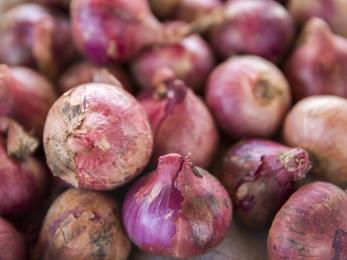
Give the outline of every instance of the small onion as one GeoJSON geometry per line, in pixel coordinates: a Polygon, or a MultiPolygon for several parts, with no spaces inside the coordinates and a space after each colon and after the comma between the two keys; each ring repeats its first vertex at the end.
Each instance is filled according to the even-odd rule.
{"type": "Polygon", "coordinates": [[[298,45],[291,55],[286,63],[285,69],[285,73],[289,81],[293,91],[294,97],[297,100],[314,95],[335,95],[347,97],[347,89],[346,85],[347,77],[347,40],[341,36],[335,35],[331,32],[329,26],[322,20],[318,18],[312,18],[306,24],[298,45]]]}
{"type": "Polygon", "coordinates": [[[151,155],[153,142],[153,137],[146,113],[134,97],[120,87],[105,84],[89,83],[72,89],[59,98],[51,108],[47,117],[44,132],[44,147],[48,165],[54,175],[59,177],[76,187],[98,190],[106,190],[115,188],[129,181],[141,172],[146,165],[151,155]]]}
{"type": "Polygon", "coordinates": [[[5,260],[22,260],[26,259],[26,253],[25,244],[22,237],[21,236],[13,226],[4,219],[0,217],[0,259],[5,260]]]}
{"type": "Polygon", "coordinates": [[[226,235],[232,216],[232,204],[226,191],[217,179],[201,168],[196,168],[188,157],[184,158],[177,154],[171,154],[160,157],[157,169],[148,175],[143,177],[132,186],[125,199],[122,212],[125,228],[131,240],[144,251],[157,255],[163,255],[184,258],[205,253],[218,245],[226,235]]]}
{"type": "Polygon", "coordinates": [[[313,173],[318,177],[322,179],[342,186],[347,187],[347,166],[346,153],[347,139],[345,132],[347,121],[347,100],[339,97],[331,96],[313,96],[302,100],[295,105],[286,117],[283,129],[283,138],[286,144],[294,147],[299,146],[309,151],[312,156],[313,162],[313,173]]]}
{"type": "Polygon", "coordinates": [[[158,78],[158,83],[155,88],[142,92],[138,98],[140,103],[148,115],[153,130],[154,138],[154,144],[153,157],[155,162],[159,156],[169,153],[191,154],[191,159],[194,164],[203,167],[208,167],[212,160],[216,151],[218,143],[218,133],[212,117],[207,108],[200,98],[195,95],[183,82],[174,78],[165,78],[164,75],[162,80],[158,78]]]}
{"type": "Polygon", "coordinates": [[[290,148],[274,142],[260,139],[248,139],[240,142],[233,146],[227,153],[224,158],[222,181],[233,200],[236,210],[241,222],[247,226],[253,228],[264,228],[269,226],[276,213],[284,203],[295,190],[294,186],[295,182],[304,178],[311,167],[311,163],[308,153],[304,150],[300,148],[290,148]]]}
{"type": "Polygon", "coordinates": [[[331,260],[347,259],[347,194],[336,186],[329,183],[320,182],[316,182],[302,187],[292,195],[277,214],[271,227],[268,239],[269,260],[287,259],[314,260],[331,260]]]}
{"type": "Polygon", "coordinates": [[[234,138],[247,137],[267,137],[273,135],[279,127],[291,103],[291,98],[288,83],[280,71],[271,63],[259,57],[253,56],[238,56],[231,58],[214,69],[208,80],[206,95],[206,101],[221,128],[234,138]]]}
{"type": "Polygon", "coordinates": [[[94,260],[102,259],[117,260],[126,260],[130,251],[131,245],[124,232],[119,217],[119,211],[117,205],[109,198],[103,195],[89,191],[74,189],[70,189],[59,196],[50,208],[45,218],[33,259],[42,260],[67,260],[79,260],[83,259],[94,260]]]}

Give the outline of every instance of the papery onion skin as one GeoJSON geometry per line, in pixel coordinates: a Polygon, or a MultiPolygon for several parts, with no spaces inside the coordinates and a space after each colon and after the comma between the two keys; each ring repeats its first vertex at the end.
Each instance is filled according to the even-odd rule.
{"type": "Polygon", "coordinates": [[[26,253],[25,244],[22,237],[14,227],[4,219],[0,217],[0,259],[7,260],[25,260],[26,258],[26,253]]]}
{"type": "Polygon", "coordinates": [[[290,83],[294,97],[297,100],[314,95],[334,95],[347,97],[347,89],[345,83],[347,80],[347,39],[332,33],[328,25],[322,20],[318,18],[313,18],[309,20],[305,26],[299,42],[296,48],[286,62],[285,73],[290,83]]]}
{"type": "Polygon", "coordinates": [[[315,182],[302,187],[292,195],[277,214],[270,230],[268,240],[269,260],[290,259],[310,259],[314,260],[343,259],[347,259],[347,246],[346,242],[347,236],[347,196],[345,192],[333,184],[322,182],[315,182]]]}
{"type": "Polygon", "coordinates": [[[219,244],[226,234],[232,218],[232,204],[226,191],[217,179],[201,168],[196,168],[187,157],[185,158],[177,154],[169,154],[159,158],[158,168],[148,175],[143,177],[134,184],[129,191],[124,202],[122,212],[124,226],[131,240],[142,250],[153,254],[171,256],[183,259],[184,258],[205,253],[219,244]]]}
{"type": "Polygon", "coordinates": [[[157,161],[158,157],[169,153],[190,154],[192,162],[198,166],[203,167],[208,167],[214,157],[218,144],[218,132],[212,116],[201,99],[197,96],[181,81],[174,78],[167,78],[166,81],[163,77],[164,81],[158,83],[157,87],[152,89],[143,91],[138,97],[140,103],[148,115],[153,130],[154,138],[153,161],[157,161]]]}
{"type": "Polygon", "coordinates": [[[104,66],[98,66],[86,61],[82,61],[72,66],[65,71],[60,78],[59,83],[59,88],[62,93],[66,92],[72,88],[85,83],[95,82],[98,83],[108,83],[106,84],[112,83],[112,77],[115,77],[128,92],[132,93],[133,89],[130,78],[126,73],[121,67],[114,65],[108,66],[102,67],[104,66]],[[97,82],[98,75],[104,71],[110,74],[101,80],[104,82],[97,82]]]}
{"type": "Polygon", "coordinates": [[[343,36],[347,37],[347,19],[346,15],[347,9],[347,2],[343,0],[324,0],[320,1],[300,0],[288,0],[288,9],[291,15],[295,21],[298,25],[302,25],[308,20],[313,17],[318,17],[323,19],[328,22],[333,31],[343,36]]]}
{"type": "Polygon", "coordinates": [[[14,118],[24,126],[26,130],[32,133],[36,136],[41,137],[43,132],[43,129],[47,114],[49,109],[56,99],[57,97],[55,90],[51,83],[43,76],[31,69],[22,67],[9,67],[5,65],[0,65],[0,116],[9,116],[14,118]]]}
{"type": "Polygon", "coordinates": [[[151,155],[153,143],[153,137],[146,113],[136,99],[123,89],[113,85],[94,83],[88,83],[72,89],[59,98],[49,111],[44,130],[44,147],[48,165],[54,175],[59,177],[76,187],[98,190],[109,190],[124,184],[139,174],[146,165],[151,155]]]}
{"type": "Polygon", "coordinates": [[[38,69],[46,75],[54,78],[65,63],[70,61],[74,57],[75,53],[73,46],[68,18],[61,14],[55,13],[37,4],[30,3],[20,5],[9,10],[3,14],[0,23],[0,62],[13,66],[26,66],[38,69]]]}
{"type": "Polygon", "coordinates": [[[276,213],[284,203],[295,190],[295,182],[303,179],[312,166],[308,152],[300,148],[290,148],[271,141],[259,139],[247,139],[239,142],[230,148],[224,157],[222,182],[231,196],[240,220],[245,225],[253,229],[262,229],[268,227],[276,213]]]}
{"type": "Polygon", "coordinates": [[[49,259],[63,260],[67,259],[74,260],[91,260],[95,259],[116,260],[126,260],[131,249],[131,245],[124,232],[119,217],[119,211],[117,206],[114,201],[104,195],[89,191],[76,189],[70,189],[59,196],[50,208],[45,218],[35,252],[34,260],[51,260],[49,259]]]}
{"type": "Polygon", "coordinates": [[[309,151],[312,156],[313,162],[313,166],[312,171],[317,177],[343,187],[347,187],[347,167],[345,147],[347,144],[347,140],[345,137],[345,127],[347,123],[347,101],[342,98],[334,96],[312,96],[304,99],[297,103],[288,114],[285,120],[283,130],[283,139],[286,144],[294,147],[299,146],[309,151]]]}
{"type": "Polygon", "coordinates": [[[251,54],[261,56],[273,62],[279,62],[288,49],[294,37],[295,28],[291,17],[283,6],[271,0],[265,1],[244,0],[240,1],[230,1],[226,3],[224,8],[230,18],[223,23],[215,27],[211,34],[210,38],[213,48],[224,58],[237,54],[251,54]]]}
{"type": "Polygon", "coordinates": [[[267,137],[273,135],[278,129],[291,103],[291,97],[288,84],[284,76],[276,66],[260,57],[252,56],[237,56],[229,59],[215,68],[210,75],[207,83],[206,102],[220,127],[233,138],[250,137],[267,137]]]}
{"type": "Polygon", "coordinates": [[[196,91],[200,92],[203,88],[208,75],[213,68],[215,63],[212,51],[206,42],[199,35],[193,35],[184,39],[179,43],[171,45],[166,45],[159,47],[154,47],[143,52],[132,63],[132,73],[143,89],[148,89],[152,87],[152,79],[158,70],[166,67],[172,70],[178,78],[185,82],[190,87],[196,91]]]}

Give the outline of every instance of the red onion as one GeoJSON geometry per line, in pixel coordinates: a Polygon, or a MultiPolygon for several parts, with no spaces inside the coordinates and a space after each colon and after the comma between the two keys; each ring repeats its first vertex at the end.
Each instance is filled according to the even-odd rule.
{"type": "Polygon", "coordinates": [[[172,45],[165,45],[161,47],[155,47],[143,52],[140,56],[135,59],[132,64],[132,69],[133,75],[140,84],[142,88],[150,88],[152,85],[152,79],[158,70],[166,67],[172,70],[178,78],[182,80],[190,87],[197,91],[202,90],[207,77],[214,66],[214,61],[213,54],[207,43],[198,35],[194,35],[184,39],[182,42],[172,45]]]}
{"type": "Polygon", "coordinates": [[[0,117],[0,131],[1,135],[0,140],[0,163],[1,167],[0,172],[0,215],[13,216],[25,212],[39,202],[45,192],[46,184],[46,173],[41,163],[31,156],[29,155],[34,152],[38,145],[37,140],[27,134],[16,122],[4,117],[0,117]]]}
{"type": "Polygon", "coordinates": [[[54,259],[58,260],[103,259],[126,260],[130,251],[131,245],[124,233],[119,217],[119,211],[117,205],[109,198],[103,195],[89,191],[74,189],[70,189],[57,198],[49,210],[44,221],[40,236],[33,259],[48,260],[54,259]]]}
{"type": "Polygon", "coordinates": [[[331,27],[332,27],[333,31],[343,36],[347,36],[347,18],[346,14],[347,10],[347,2],[344,0],[323,0],[319,1],[299,0],[288,0],[288,8],[290,13],[296,22],[300,25],[304,24],[307,20],[313,17],[319,17],[323,19],[328,22],[331,27]]]}
{"type": "Polygon", "coordinates": [[[347,40],[340,36],[334,35],[330,30],[328,25],[322,20],[318,18],[312,18],[306,24],[298,45],[287,61],[285,72],[292,88],[295,99],[298,100],[308,96],[329,94],[347,97],[347,89],[345,83],[347,80],[347,40]]]}
{"type": "Polygon", "coordinates": [[[228,194],[216,178],[201,168],[195,167],[188,157],[184,158],[177,154],[171,154],[160,157],[157,169],[148,175],[143,177],[132,186],[128,193],[124,202],[122,213],[124,225],[131,240],[144,251],[159,255],[164,255],[183,258],[206,253],[220,243],[226,234],[232,218],[232,205],[228,194]]]}
{"type": "Polygon", "coordinates": [[[70,30],[70,26],[67,17],[57,13],[54,13],[37,4],[31,4],[29,3],[20,5],[8,11],[2,15],[0,22],[0,62],[15,66],[28,66],[40,69],[43,72],[50,77],[54,77],[61,66],[72,58],[74,54],[73,46],[71,41],[70,30]]]}
{"type": "Polygon", "coordinates": [[[53,86],[42,76],[33,70],[22,67],[14,67],[10,68],[5,65],[0,65],[0,116],[9,116],[14,118],[18,121],[29,131],[40,137],[42,136],[43,128],[48,111],[51,106],[57,97],[53,86]]]}
{"type": "Polygon", "coordinates": [[[14,227],[5,220],[2,218],[0,218],[0,259],[5,260],[22,260],[26,259],[26,254],[25,245],[23,240],[20,234],[16,231],[14,227]]]}
{"type": "Polygon", "coordinates": [[[224,157],[224,161],[222,181],[233,200],[236,210],[241,222],[247,226],[253,228],[264,228],[270,225],[275,214],[294,191],[294,185],[296,181],[303,179],[311,167],[311,162],[308,154],[304,149],[298,148],[290,148],[274,142],[260,139],[250,139],[239,142],[230,149],[224,157]]]}
{"type": "Polygon", "coordinates": [[[148,114],[154,135],[154,144],[153,157],[155,162],[160,155],[172,153],[186,154],[191,153],[191,160],[197,165],[203,167],[208,167],[214,156],[218,143],[218,133],[212,117],[204,103],[191,90],[187,88],[183,82],[174,78],[167,78],[163,77],[163,80],[158,81],[155,88],[142,92],[139,97],[140,103],[148,114]]]}
{"type": "Polygon", "coordinates": [[[265,137],[270,136],[276,132],[291,103],[291,97],[287,81],[279,70],[271,63],[259,57],[253,56],[238,56],[228,60],[214,69],[209,78],[207,86],[206,99],[207,103],[220,126],[224,130],[233,138],[248,137],[265,137]]]}
{"type": "Polygon", "coordinates": [[[213,29],[211,36],[211,42],[214,47],[222,57],[229,57],[235,54],[252,54],[261,56],[274,62],[278,62],[287,51],[293,39],[294,33],[294,24],[290,16],[282,5],[270,0],[266,1],[242,0],[244,1],[230,1],[226,3],[223,11],[230,17],[213,29]]]}
{"type": "Polygon", "coordinates": [[[94,82],[99,83],[118,84],[118,81],[115,81],[114,77],[119,80],[123,87],[129,92],[133,92],[133,88],[131,84],[131,80],[124,70],[119,66],[115,65],[104,67],[98,66],[93,64],[86,61],[83,61],[72,66],[65,71],[61,77],[59,81],[59,87],[61,92],[65,92],[76,86],[86,83],[94,82]]]}
{"type": "Polygon", "coordinates": [[[347,187],[347,163],[346,159],[347,155],[345,149],[347,142],[345,135],[345,130],[347,122],[347,101],[343,98],[332,96],[315,96],[304,99],[296,104],[286,117],[283,130],[283,136],[285,143],[291,146],[299,146],[309,151],[313,159],[313,173],[318,177],[333,183],[347,187]]]}
{"type": "Polygon", "coordinates": [[[320,182],[316,182],[302,187],[295,193],[289,199],[277,214],[270,230],[268,241],[268,250],[270,260],[286,259],[300,259],[304,260],[309,259],[315,260],[332,259],[347,259],[347,197],[346,193],[337,187],[329,183],[320,182]]]}
{"type": "Polygon", "coordinates": [[[145,112],[135,98],[120,87],[105,84],[89,83],[72,89],[59,98],[49,111],[44,130],[44,147],[48,165],[55,176],[59,177],[76,187],[98,190],[106,190],[115,188],[129,181],[141,172],[146,165],[151,155],[153,140],[151,129],[145,112]]]}

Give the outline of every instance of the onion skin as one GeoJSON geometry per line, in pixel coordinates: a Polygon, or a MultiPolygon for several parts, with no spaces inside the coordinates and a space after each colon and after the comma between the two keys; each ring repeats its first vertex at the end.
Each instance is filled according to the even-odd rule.
{"type": "Polygon", "coordinates": [[[59,259],[82,260],[104,259],[107,260],[126,260],[130,251],[131,245],[124,232],[119,217],[119,211],[117,205],[109,198],[103,195],[86,190],[70,189],[59,196],[50,208],[45,218],[38,243],[36,247],[34,260],[42,260],[59,259]]]}
{"type": "Polygon", "coordinates": [[[295,28],[291,17],[283,6],[271,0],[265,1],[244,0],[242,1],[230,1],[226,3],[224,8],[229,17],[225,22],[215,27],[212,32],[210,38],[212,45],[219,54],[224,58],[237,54],[251,54],[261,56],[273,62],[279,62],[288,49],[294,37],[295,28]]]}
{"type": "Polygon", "coordinates": [[[5,260],[25,260],[26,258],[26,253],[25,244],[21,236],[14,227],[10,224],[4,219],[0,217],[0,259],[5,260]]]}
{"type": "Polygon", "coordinates": [[[126,73],[121,67],[115,65],[104,67],[95,65],[86,61],[83,61],[72,66],[65,71],[61,77],[59,81],[59,90],[63,93],[79,85],[86,83],[94,82],[99,83],[114,84],[118,84],[114,77],[119,80],[121,84],[128,92],[132,93],[133,89],[130,78],[126,73]],[[103,75],[100,81],[100,74],[103,75]]]}
{"type": "Polygon", "coordinates": [[[152,159],[156,162],[159,156],[171,153],[186,154],[191,153],[191,159],[194,164],[203,167],[208,167],[212,161],[218,145],[218,132],[212,117],[204,103],[181,81],[174,78],[169,78],[157,85],[157,87],[140,93],[138,100],[148,115],[152,128],[154,136],[154,146],[152,159]]]}
{"type": "Polygon", "coordinates": [[[0,62],[13,66],[26,66],[36,68],[48,76],[54,78],[64,64],[73,58],[75,54],[70,31],[70,26],[68,18],[61,14],[55,13],[37,4],[30,3],[23,4],[9,10],[3,14],[0,23],[0,62]]]}
{"type": "Polygon", "coordinates": [[[347,146],[347,140],[344,135],[347,122],[347,101],[343,98],[332,96],[313,96],[302,100],[296,104],[288,114],[285,120],[283,130],[283,139],[286,144],[294,147],[299,146],[309,151],[313,159],[313,167],[312,171],[315,176],[319,178],[347,188],[347,163],[345,159],[345,143],[347,146]]]}
{"type": "Polygon", "coordinates": [[[239,142],[230,148],[224,157],[222,182],[233,199],[233,203],[236,208],[236,212],[241,222],[248,227],[254,229],[261,229],[270,226],[272,220],[276,213],[284,203],[295,190],[295,182],[304,178],[312,165],[307,151],[300,148],[290,148],[274,142],[260,139],[247,139],[239,142]]]}
{"type": "Polygon", "coordinates": [[[291,98],[288,83],[280,71],[271,63],[259,57],[253,56],[236,56],[228,60],[215,68],[209,77],[207,85],[206,98],[206,102],[220,127],[233,138],[250,137],[268,137],[274,134],[279,127],[291,103],[291,98]]]}
{"type": "Polygon", "coordinates": [[[319,1],[301,0],[288,0],[288,9],[291,15],[294,19],[297,24],[302,25],[308,20],[313,17],[318,17],[323,19],[329,24],[333,31],[343,36],[347,37],[347,19],[346,15],[347,9],[347,2],[343,0],[323,0],[319,1]]]}
{"type": "Polygon", "coordinates": [[[185,82],[190,87],[196,91],[201,91],[204,86],[207,76],[214,67],[215,63],[212,51],[206,42],[199,35],[193,35],[184,39],[179,43],[171,45],[166,45],[149,49],[145,51],[132,62],[132,75],[139,83],[143,89],[148,89],[152,87],[152,79],[158,70],[166,67],[172,70],[178,78],[185,82]]]}
{"type": "Polygon", "coordinates": [[[51,106],[57,98],[54,87],[51,84],[47,79],[35,71],[28,68],[20,67],[9,67],[5,65],[0,65],[0,116],[9,116],[14,118],[24,126],[25,128],[36,136],[41,137],[43,132],[44,125],[48,111],[51,106]]]}
{"type": "Polygon", "coordinates": [[[347,196],[345,192],[333,184],[321,182],[317,182],[303,186],[295,193],[294,193],[277,214],[270,230],[268,240],[269,260],[292,259],[309,259],[316,260],[343,259],[347,259],[347,248],[346,244],[347,228],[347,196]]]}
{"type": "Polygon", "coordinates": [[[299,100],[306,97],[314,95],[334,95],[347,97],[347,90],[345,84],[347,77],[347,40],[341,36],[335,35],[331,32],[329,26],[322,20],[318,18],[312,18],[306,24],[298,45],[291,55],[286,63],[285,69],[285,73],[290,83],[295,99],[299,100]]]}
{"type": "Polygon", "coordinates": [[[182,259],[188,257],[205,253],[219,244],[226,234],[232,218],[232,204],[226,191],[217,179],[201,168],[196,168],[187,157],[185,158],[177,154],[169,154],[159,158],[158,168],[148,175],[143,177],[134,184],[129,191],[124,201],[122,213],[124,226],[131,240],[144,251],[159,255],[173,256],[182,259]]]}
{"type": "Polygon", "coordinates": [[[105,84],[89,83],[72,89],[59,98],[49,111],[44,130],[44,147],[48,165],[54,175],[59,177],[76,187],[97,190],[107,190],[115,188],[129,181],[141,172],[150,158],[153,144],[153,137],[146,113],[138,102],[127,92],[120,87],[105,84]]]}

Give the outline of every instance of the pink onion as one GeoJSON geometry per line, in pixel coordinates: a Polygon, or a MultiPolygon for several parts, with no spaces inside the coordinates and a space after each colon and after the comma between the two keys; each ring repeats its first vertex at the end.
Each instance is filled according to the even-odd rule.
{"type": "Polygon", "coordinates": [[[94,82],[99,83],[118,84],[118,81],[115,81],[114,77],[119,80],[123,87],[129,92],[133,92],[133,88],[131,84],[131,80],[122,67],[115,65],[104,67],[95,65],[86,61],[83,61],[72,66],[65,71],[61,77],[59,81],[59,87],[61,92],[64,93],[72,88],[82,84],[87,83],[94,82]]]}
{"type": "Polygon", "coordinates": [[[119,210],[116,204],[109,198],[103,195],[89,191],[74,189],[70,189],[61,195],[53,204],[46,215],[35,252],[35,257],[32,259],[49,260],[53,259],[58,260],[103,259],[126,260],[130,251],[131,245],[124,233],[119,217],[119,210]]]}
{"type": "Polygon", "coordinates": [[[153,142],[152,132],[145,112],[135,98],[120,87],[105,84],[89,83],[72,89],[59,98],[51,108],[46,121],[44,132],[44,147],[48,165],[54,175],[59,177],[76,187],[98,190],[106,190],[115,188],[129,181],[141,172],[146,165],[151,155],[153,142]]]}
{"type": "Polygon", "coordinates": [[[155,88],[142,92],[138,98],[140,103],[148,115],[153,130],[154,138],[154,144],[153,157],[155,162],[160,155],[171,153],[177,153],[185,155],[191,152],[191,160],[197,165],[203,167],[208,167],[214,156],[218,143],[218,133],[212,117],[204,103],[189,89],[185,85],[182,81],[172,78],[163,76],[160,80],[158,75],[158,82],[155,88]]]}
{"type": "Polygon", "coordinates": [[[337,187],[329,183],[320,182],[316,182],[302,187],[295,193],[289,199],[277,214],[269,232],[268,244],[269,260],[288,259],[316,260],[331,259],[347,259],[347,248],[346,244],[347,234],[347,196],[345,192],[337,187]]]}
{"type": "Polygon", "coordinates": [[[347,139],[345,136],[347,121],[347,101],[343,98],[332,96],[314,96],[302,100],[294,106],[285,119],[283,130],[283,137],[286,144],[294,147],[299,146],[309,151],[313,159],[313,172],[317,177],[330,182],[347,187],[347,163],[346,159],[347,156],[345,148],[347,145],[347,139]]]}
{"type": "Polygon", "coordinates": [[[330,30],[328,25],[322,20],[318,18],[312,18],[306,24],[298,45],[289,58],[286,64],[285,72],[292,88],[295,99],[298,100],[308,96],[329,94],[347,97],[347,88],[345,83],[347,80],[347,39],[333,34],[330,30]]]}
{"type": "Polygon", "coordinates": [[[228,194],[217,179],[201,168],[195,167],[188,157],[185,158],[177,154],[171,154],[160,157],[157,169],[148,175],[143,177],[132,186],[128,193],[124,202],[122,213],[125,228],[131,240],[143,251],[158,255],[164,255],[183,258],[205,253],[218,245],[226,234],[232,218],[232,205],[228,194]]]}
{"type": "Polygon", "coordinates": [[[2,218],[0,218],[0,259],[5,260],[22,260],[26,259],[26,251],[24,242],[21,236],[12,225],[2,218]]]}
{"type": "Polygon", "coordinates": [[[273,135],[279,127],[291,103],[291,97],[287,81],[279,70],[271,63],[259,57],[253,56],[238,56],[230,59],[215,68],[211,74],[208,81],[206,95],[206,100],[220,127],[229,134],[232,138],[249,137],[267,137],[273,135]]]}
{"type": "Polygon", "coordinates": [[[295,182],[304,178],[312,165],[308,154],[304,149],[298,148],[290,148],[274,142],[260,139],[248,139],[240,142],[233,146],[226,154],[224,158],[223,172],[222,181],[233,200],[236,210],[241,222],[247,226],[253,228],[264,228],[270,225],[275,214],[289,197],[295,190],[295,182]]]}

